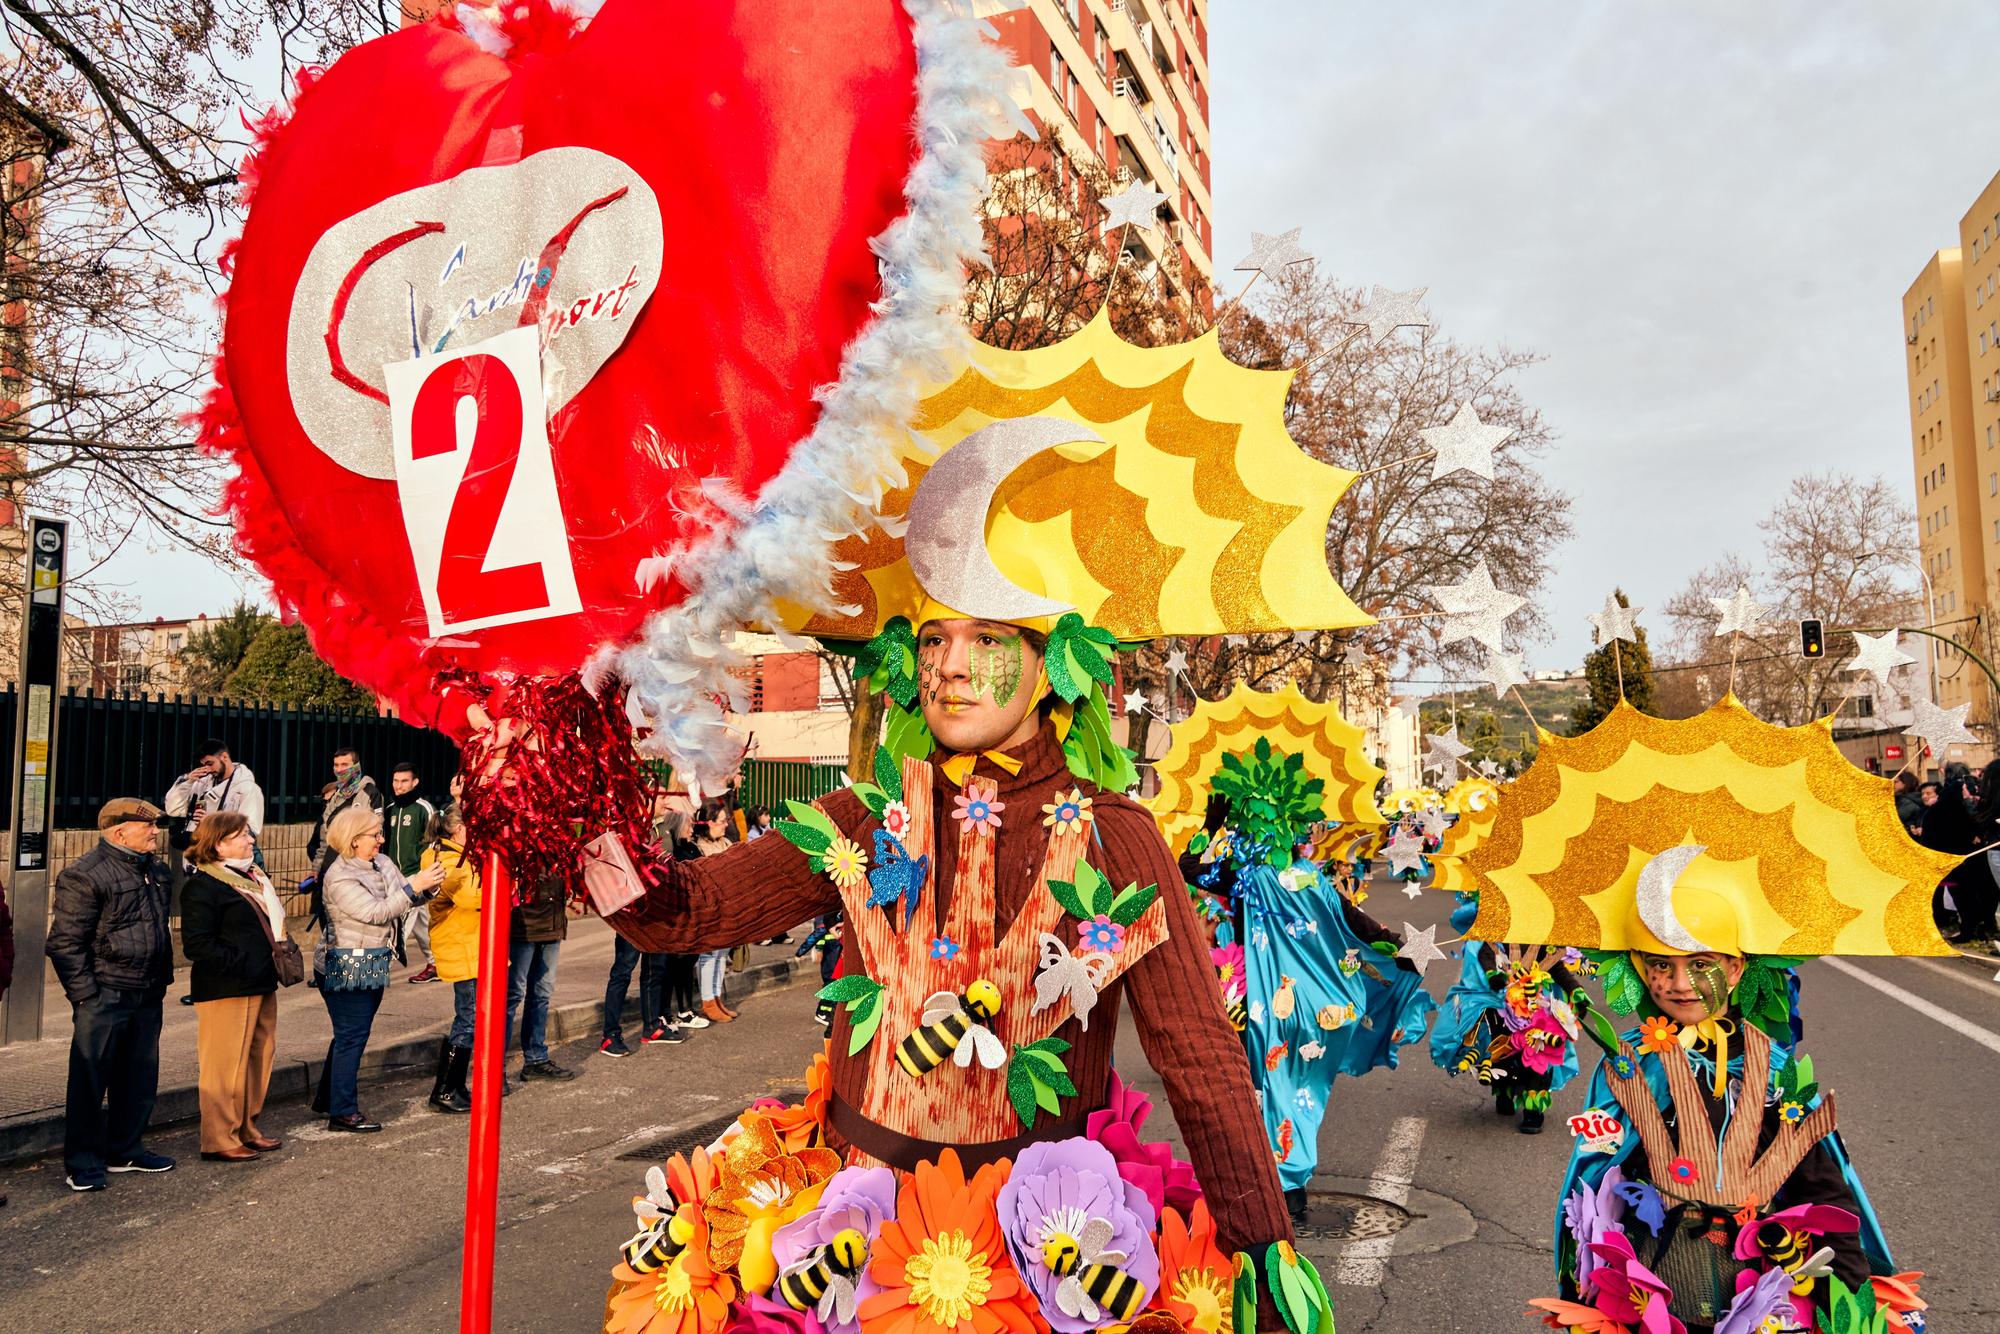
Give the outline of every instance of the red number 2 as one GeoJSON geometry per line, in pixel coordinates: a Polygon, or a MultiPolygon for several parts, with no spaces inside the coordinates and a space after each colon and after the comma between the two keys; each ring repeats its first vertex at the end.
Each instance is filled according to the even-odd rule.
{"type": "Polygon", "coordinates": [[[477,410],[469,458],[447,521],[437,578],[437,594],[444,623],[456,624],[547,607],[549,600],[541,564],[525,564],[488,571],[484,567],[517,464],[523,429],[523,404],[518,385],[505,362],[490,354],[474,354],[439,367],[420,386],[411,413],[411,454],[418,460],[458,450],[457,408],[462,399],[471,398],[477,410]]]}

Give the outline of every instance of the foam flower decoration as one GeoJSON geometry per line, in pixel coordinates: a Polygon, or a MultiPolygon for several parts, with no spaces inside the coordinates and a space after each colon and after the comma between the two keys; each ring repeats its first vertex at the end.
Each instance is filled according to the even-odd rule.
{"type": "Polygon", "coordinates": [[[1663,1055],[1679,1043],[1679,1027],[1671,1020],[1662,1015],[1656,1015],[1643,1020],[1639,1027],[1642,1046],[1648,1051],[1663,1055]]]}
{"type": "Polygon", "coordinates": [[[1120,951],[1124,942],[1125,927],[1112,921],[1106,916],[1101,914],[1079,925],[1080,947],[1087,951],[1096,951],[1115,953],[1120,951]]]}
{"type": "Polygon", "coordinates": [[[1795,1123],[1803,1119],[1806,1113],[1806,1109],[1800,1102],[1793,1100],[1787,1100],[1780,1104],[1779,1111],[1780,1118],[1787,1123],[1795,1123]]]}
{"type": "Polygon", "coordinates": [[[1676,1157],[1668,1164],[1668,1174],[1678,1183],[1690,1183],[1694,1181],[1697,1175],[1695,1165],[1688,1159],[1684,1157],[1676,1157]]]}
{"type": "Polygon", "coordinates": [[[1243,995],[1247,988],[1244,951],[1241,943],[1232,943],[1226,946],[1211,949],[1211,960],[1218,972],[1222,990],[1225,997],[1243,995]]]}
{"type": "Polygon", "coordinates": [[[1153,1304],[1178,1320],[1182,1328],[1200,1334],[1227,1334],[1232,1328],[1233,1265],[1216,1243],[1213,1220],[1204,1201],[1196,1200],[1191,1217],[1184,1222],[1181,1214],[1171,1207],[1162,1213],[1159,1246],[1161,1280],[1153,1304]]]}
{"type": "Polygon", "coordinates": [[[907,805],[901,801],[892,801],[887,803],[880,817],[882,828],[900,841],[907,837],[910,826],[910,818],[907,805]]]}
{"type": "Polygon", "coordinates": [[[1861,1220],[1852,1212],[1835,1206],[1815,1204],[1805,1204],[1772,1213],[1761,1218],[1753,1217],[1739,1228],[1732,1251],[1735,1258],[1748,1261],[1759,1258],[1762,1253],[1757,1244],[1757,1234],[1764,1225],[1774,1223],[1796,1233],[1804,1233],[1816,1238],[1835,1233],[1851,1233],[1859,1230],[1861,1220]]]}
{"type": "Polygon", "coordinates": [[[840,1167],[839,1155],[826,1148],[809,1148],[787,1154],[768,1115],[747,1112],[741,1119],[741,1130],[726,1146],[719,1162],[717,1184],[703,1200],[703,1212],[709,1226],[709,1259],[716,1268],[736,1270],[747,1286],[757,1291],[768,1287],[776,1272],[771,1259],[771,1238],[778,1226],[790,1221],[817,1199],[819,1189],[840,1167]]]}
{"type": "Polygon", "coordinates": [[[1538,1073],[1545,1073],[1563,1061],[1567,1048],[1568,1036],[1555,1015],[1546,1010],[1538,1011],[1524,1027],[1514,1034],[1514,1043],[1525,1067],[1538,1073]]]}
{"type": "Polygon", "coordinates": [[[1202,1189],[1191,1164],[1176,1157],[1171,1146],[1163,1141],[1141,1142],[1140,1134],[1153,1109],[1147,1093],[1126,1084],[1114,1070],[1110,1077],[1106,1106],[1086,1116],[1085,1136],[1108,1150],[1117,1163],[1120,1176],[1144,1194],[1155,1213],[1170,1207],[1188,1213],[1202,1198],[1202,1189]]]}
{"type": "Polygon", "coordinates": [[[1154,1209],[1143,1191],[1126,1183],[1110,1150],[1086,1137],[1032,1144],[1019,1154],[995,1202],[1000,1226],[1016,1268],[1039,1303],[1042,1316],[1058,1334],[1082,1334],[1097,1327],[1097,1321],[1066,1314],[1057,1303],[1056,1290],[1063,1278],[1043,1262],[1043,1244],[1057,1232],[1078,1238],[1089,1221],[1102,1219],[1112,1225],[1107,1249],[1126,1256],[1117,1266],[1151,1294],[1159,1288],[1159,1260],[1153,1245],[1154,1209]]]}
{"type": "Polygon", "coordinates": [[[1576,1240],[1576,1280],[1580,1289],[1588,1286],[1593,1271],[1600,1264],[1592,1245],[1614,1234],[1622,1234],[1625,1206],[1617,1191],[1624,1182],[1623,1170],[1615,1165],[1608,1169],[1595,1188],[1581,1181],[1563,1202],[1562,1210],[1564,1229],[1576,1240]]]}
{"type": "Polygon", "coordinates": [[[795,1311],[783,1302],[767,1296],[751,1295],[728,1325],[725,1334],[826,1334],[826,1328],[812,1312],[795,1311]]]}
{"type": "Polygon", "coordinates": [[[814,1055],[806,1071],[806,1094],[802,1103],[795,1106],[778,1105],[759,1109],[764,1111],[785,1152],[795,1154],[804,1149],[824,1146],[824,1133],[831,1090],[830,1064],[825,1046],[814,1055]]]}
{"type": "Polygon", "coordinates": [[[844,836],[835,840],[824,855],[824,869],[837,886],[843,889],[850,888],[862,880],[867,872],[867,858],[861,847],[844,836]]]}
{"type": "Polygon", "coordinates": [[[1738,1277],[1739,1290],[1716,1324],[1714,1334],[1760,1334],[1774,1317],[1788,1324],[1794,1313],[1791,1295],[1792,1276],[1784,1269],[1775,1267],[1759,1275],[1746,1268],[1738,1277]]]}
{"type": "Polygon", "coordinates": [[[1597,1306],[1554,1298],[1539,1298],[1530,1300],[1530,1316],[1542,1311],[1546,1327],[1568,1334],[1633,1334],[1631,1326],[1615,1319],[1597,1306]]]}
{"type": "Polygon", "coordinates": [[[988,1164],[968,1181],[955,1151],[946,1148],[935,1163],[921,1162],[898,1193],[895,1217],[885,1222],[870,1255],[869,1276],[880,1289],[861,1304],[859,1315],[863,1334],[992,1334],[1003,1330],[1029,1334],[1037,1328],[1032,1301],[1011,1261],[995,1213],[995,1198],[1006,1177],[1007,1163],[988,1164]]]}
{"type": "Polygon", "coordinates": [[[695,1230],[693,1238],[671,1264],[643,1276],[622,1262],[613,1268],[614,1288],[608,1302],[606,1328],[616,1334],[720,1334],[738,1290],[732,1275],[709,1261],[710,1240],[706,1220],[696,1216],[692,1219],[695,1230]]]}
{"type": "Polygon", "coordinates": [[[1069,793],[1060,795],[1055,802],[1043,804],[1044,824],[1059,833],[1070,833],[1079,832],[1094,819],[1092,812],[1092,798],[1082,795],[1079,788],[1073,788],[1069,793]]]}
{"type": "Polygon", "coordinates": [[[1601,1264],[1593,1273],[1596,1307],[1606,1315],[1631,1326],[1643,1334],[1687,1334],[1684,1324],[1667,1309],[1672,1294],[1669,1285],[1638,1260],[1627,1237],[1621,1233],[1611,1235],[1591,1246],[1601,1264]]]}
{"type": "Polygon", "coordinates": [[[998,813],[1005,809],[1005,803],[974,796],[961,792],[956,796],[953,815],[960,823],[962,831],[976,831],[983,836],[989,836],[1003,825],[998,813]]]}
{"type": "MultiPolygon", "coordinates": [[[[781,1273],[805,1261],[816,1248],[830,1243],[837,1234],[851,1227],[868,1238],[872,1250],[884,1224],[896,1214],[896,1187],[894,1170],[886,1167],[848,1167],[830,1178],[815,1205],[776,1232],[771,1247],[781,1273]]],[[[855,1279],[857,1307],[880,1290],[866,1266],[855,1279]]],[[[825,1325],[827,1334],[856,1334],[860,1327],[858,1316],[852,1321],[825,1325]]]]}

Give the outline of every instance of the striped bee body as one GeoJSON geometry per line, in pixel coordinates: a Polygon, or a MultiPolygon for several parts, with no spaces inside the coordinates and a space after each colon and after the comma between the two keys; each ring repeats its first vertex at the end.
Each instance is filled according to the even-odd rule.
{"type": "Polygon", "coordinates": [[[909,1034],[899,1046],[897,1057],[899,1063],[908,1074],[919,1077],[940,1065],[956,1051],[970,1027],[970,1023],[963,1013],[955,1013],[939,1021],[920,1027],[909,1034]]]}
{"type": "Polygon", "coordinates": [[[1142,1284],[1124,1271],[1113,1266],[1102,1263],[1086,1265],[1078,1270],[1076,1278],[1084,1294],[1111,1319],[1120,1322],[1130,1321],[1141,1305],[1146,1294],[1142,1284]]]}
{"type": "Polygon", "coordinates": [[[1248,1018],[1247,1005],[1242,997],[1235,997],[1230,1000],[1226,1010],[1227,1017],[1233,1028],[1239,1032],[1247,1030],[1248,1018]]]}
{"type": "Polygon", "coordinates": [[[1003,1000],[997,986],[986,978],[974,980],[960,996],[948,991],[934,992],[927,1000],[917,1028],[905,1037],[896,1050],[898,1063],[911,1077],[921,1077],[956,1055],[957,1065],[968,1066],[975,1053],[984,1069],[999,1069],[1006,1063],[1006,1050],[986,1025],[998,1014],[1003,1000]]]}
{"type": "Polygon", "coordinates": [[[660,1218],[628,1242],[621,1250],[627,1263],[635,1272],[644,1275],[665,1267],[681,1253],[693,1235],[693,1223],[681,1217],[678,1211],[660,1218]]]}
{"type": "Polygon", "coordinates": [[[802,1312],[817,1310],[822,1319],[848,1324],[853,1318],[856,1297],[855,1280],[867,1260],[867,1238],[857,1229],[842,1229],[829,1243],[814,1250],[802,1263],[780,1275],[776,1287],[777,1295],[791,1309],[802,1312]]]}

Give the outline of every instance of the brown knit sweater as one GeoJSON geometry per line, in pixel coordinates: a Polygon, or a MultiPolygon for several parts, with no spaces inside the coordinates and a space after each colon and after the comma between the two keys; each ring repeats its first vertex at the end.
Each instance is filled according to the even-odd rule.
{"type": "MultiPolygon", "coordinates": [[[[981,757],[975,772],[997,781],[1006,816],[997,837],[996,935],[1002,934],[1027,901],[1048,840],[1040,808],[1074,785],[1092,797],[1098,846],[1089,855],[1114,884],[1158,884],[1170,934],[1103,994],[1087,1031],[1071,1020],[1057,1032],[1073,1044],[1066,1061],[1080,1097],[1063,1108],[1063,1118],[1105,1105],[1121,997],[1128,1000],[1147,1059],[1162,1079],[1226,1251],[1248,1250],[1260,1257],[1268,1242],[1293,1238],[1273,1157],[1265,1138],[1244,1049],[1225,1016],[1205,940],[1176,866],[1149,813],[1125,797],[1095,789],[1070,775],[1052,729],[1046,726],[1016,754],[1024,763],[1014,776],[981,757]]],[[[765,938],[840,905],[836,887],[784,838],[763,838],[719,856],[666,867],[663,885],[608,921],[624,936],[644,950],[692,953],[765,938]]],[[[940,818],[931,851],[940,923],[956,876],[958,840],[955,824],[940,818]]],[[[853,792],[840,790],[821,804],[843,833],[867,848],[875,823],[853,792]]],[[[846,1056],[845,1032],[837,1028],[831,1050],[834,1091],[852,1106],[862,1104],[866,1066],[846,1056]]],[[[948,811],[957,789],[934,768],[935,810],[948,811]]]]}

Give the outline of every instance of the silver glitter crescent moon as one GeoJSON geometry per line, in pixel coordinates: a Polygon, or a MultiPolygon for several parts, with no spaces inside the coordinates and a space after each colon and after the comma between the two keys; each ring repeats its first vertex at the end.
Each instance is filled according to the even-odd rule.
{"type": "Polygon", "coordinates": [[[1102,441],[1102,437],[1081,424],[1054,418],[1029,417],[995,422],[971,433],[940,455],[918,484],[908,506],[905,551],[913,572],[929,597],[969,617],[1013,622],[1072,611],[1072,605],[1037,595],[1012,582],[996,567],[986,542],[986,523],[998,488],[1022,463],[1042,452],[1065,444],[1102,441]]]}
{"type": "Polygon", "coordinates": [[[1707,849],[1702,845],[1681,845],[1666,850],[1649,860],[1639,873],[1635,898],[1637,911],[1641,921],[1654,936],[1668,947],[1690,953],[1700,952],[1710,948],[1694,937],[1679,919],[1672,906],[1672,894],[1675,883],[1691,862],[1707,849]]]}

